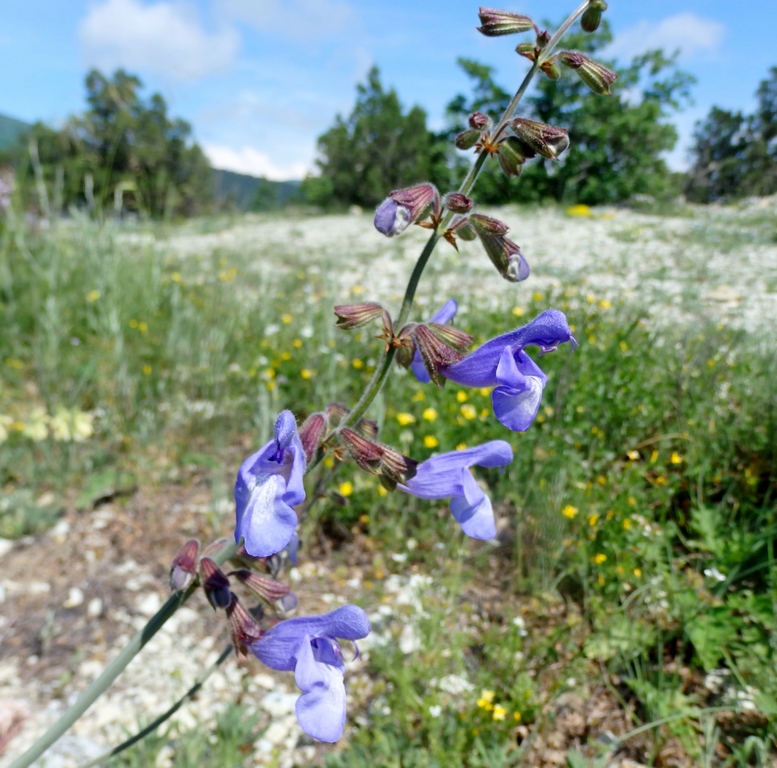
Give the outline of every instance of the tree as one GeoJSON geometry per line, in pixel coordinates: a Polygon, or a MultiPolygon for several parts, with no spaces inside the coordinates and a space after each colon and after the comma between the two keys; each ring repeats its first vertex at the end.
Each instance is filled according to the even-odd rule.
{"type": "Polygon", "coordinates": [[[767,78],[760,83],[756,93],[758,104],[754,115],[746,116],[739,112],[734,113],[714,106],[704,120],[697,123],[692,151],[693,163],[686,186],[686,195],[696,202],[707,202],[753,195],[769,195],[777,192],[777,67],[772,67],[767,78]]]}
{"type": "MultiPolygon", "coordinates": [[[[549,199],[595,204],[624,201],[640,193],[662,198],[675,192],[671,175],[662,155],[673,148],[678,134],[666,118],[688,98],[692,77],[676,68],[676,56],[667,56],[661,51],[652,51],[634,58],[629,66],[617,68],[619,76],[612,96],[599,96],[590,92],[578,78],[566,71],[558,82],[543,77],[538,81],[535,94],[526,100],[523,112],[526,117],[569,129],[571,145],[559,163],[540,159],[527,163],[519,181],[508,182],[495,163],[489,163],[478,186],[478,197],[482,202],[533,201],[549,199]]],[[[494,81],[492,68],[461,58],[459,64],[474,82],[472,97],[458,96],[448,104],[449,138],[462,130],[469,113],[478,109],[496,118],[506,107],[511,96],[494,81]]],[[[613,40],[609,27],[604,23],[594,34],[577,33],[568,36],[564,45],[599,59],[597,53],[613,40]]]]}
{"type": "Polygon", "coordinates": [[[28,179],[26,194],[29,201],[37,199],[32,183],[38,161],[45,181],[54,191],[53,200],[64,209],[72,205],[111,210],[116,204],[155,217],[196,213],[209,203],[212,195],[212,175],[208,161],[199,146],[191,141],[191,127],[186,121],[168,118],[166,103],[160,94],[153,94],[147,101],[140,98],[141,80],[119,69],[110,79],[95,69],[86,76],[88,110],[80,116],[70,118],[61,130],[55,130],[39,123],[33,127],[27,140],[17,149],[22,179],[28,179]],[[29,139],[34,143],[28,153],[29,139]]]}
{"type": "Polygon", "coordinates": [[[445,154],[436,144],[435,136],[426,129],[426,111],[415,105],[405,113],[394,89],[385,90],[381,82],[378,67],[373,67],[368,74],[366,83],[357,85],[357,101],[348,119],[338,115],[333,126],[319,137],[317,165],[321,173],[303,181],[303,192],[309,201],[318,204],[338,203],[374,206],[383,199],[390,190],[425,180],[433,180],[436,165],[445,163],[445,154]]]}

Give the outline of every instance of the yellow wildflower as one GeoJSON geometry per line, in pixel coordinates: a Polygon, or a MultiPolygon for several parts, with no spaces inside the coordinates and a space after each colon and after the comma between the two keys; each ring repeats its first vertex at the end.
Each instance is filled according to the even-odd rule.
{"type": "Polygon", "coordinates": [[[293,340],[292,345],[294,348],[298,348],[302,347],[303,343],[299,338],[293,340]]]}
{"type": "Polygon", "coordinates": [[[480,396],[486,397],[491,394],[492,388],[490,387],[482,387],[478,389],[480,396]]]}
{"type": "Polygon", "coordinates": [[[353,492],[353,484],[349,481],[345,481],[339,485],[339,494],[345,497],[349,497],[353,492]]]}
{"type": "Polygon", "coordinates": [[[87,302],[92,303],[96,302],[100,297],[100,292],[96,290],[92,290],[86,295],[87,302]]]}
{"type": "Polygon", "coordinates": [[[150,375],[152,372],[152,366],[148,364],[144,365],[142,370],[144,375],[150,375]]]}
{"type": "Polygon", "coordinates": [[[281,360],[286,361],[290,360],[291,359],[291,355],[288,351],[284,351],[281,355],[281,360]]]}
{"type": "Polygon", "coordinates": [[[627,452],[627,456],[631,461],[635,461],[639,459],[640,455],[639,451],[635,450],[630,450],[628,451],[627,452]]]}
{"type": "Polygon", "coordinates": [[[497,704],[493,710],[492,717],[494,721],[499,721],[504,720],[507,713],[506,709],[502,706],[497,704]]]}
{"type": "Polygon", "coordinates": [[[633,571],[633,575],[638,578],[642,577],[642,572],[640,568],[634,568],[633,571]]]}
{"type": "Polygon", "coordinates": [[[599,519],[599,515],[595,513],[592,513],[588,518],[588,524],[592,527],[596,525],[599,519]]]}
{"type": "Polygon", "coordinates": [[[627,342],[623,340],[619,342],[619,347],[621,351],[625,353],[627,350],[628,352],[628,346],[627,342]]]}
{"type": "Polygon", "coordinates": [[[570,505],[566,505],[561,511],[562,515],[569,519],[573,519],[578,513],[578,508],[574,506],[570,505]]]}
{"type": "Polygon", "coordinates": [[[517,306],[512,309],[512,314],[517,317],[520,317],[524,315],[524,312],[523,308],[517,306]]]}
{"type": "Polygon", "coordinates": [[[473,406],[468,404],[462,405],[460,410],[462,415],[465,419],[470,420],[474,419],[477,415],[477,411],[473,406]]]}
{"type": "Polygon", "coordinates": [[[370,519],[369,515],[367,514],[363,514],[359,516],[358,521],[362,524],[364,525],[369,523],[370,519]]]}
{"type": "Polygon", "coordinates": [[[464,450],[467,448],[467,444],[464,442],[460,442],[460,443],[456,445],[456,450],[464,450]]]}
{"type": "Polygon", "coordinates": [[[412,402],[420,402],[424,400],[425,398],[425,394],[424,392],[419,390],[419,391],[414,394],[411,399],[412,402]]]}
{"type": "Polygon", "coordinates": [[[310,369],[304,368],[300,371],[300,375],[303,379],[308,380],[312,378],[314,374],[313,373],[310,369]]]}
{"type": "Polygon", "coordinates": [[[422,414],[423,419],[429,421],[434,421],[437,417],[438,414],[435,408],[429,407],[424,410],[422,414]]]}
{"type": "Polygon", "coordinates": [[[521,718],[521,713],[519,712],[515,712],[513,716],[514,721],[516,722],[520,722],[521,718]]]}
{"type": "Polygon", "coordinates": [[[379,496],[384,497],[386,496],[388,492],[386,488],[382,485],[379,485],[377,489],[378,493],[379,496]]]}
{"type": "Polygon", "coordinates": [[[606,299],[601,299],[599,302],[599,308],[602,309],[607,309],[611,307],[612,306],[610,301],[606,299]]]}
{"type": "Polygon", "coordinates": [[[623,526],[624,530],[630,530],[631,526],[631,521],[629,518],[625,518],[623,522],[623,526]]]}
{"type": "Polygon", "coordinates": [[[598,565],[600,565],[607,561],[607,557],[604,553],[599,553],[594,556],[593,561],[598,565]]]}
{"type": "Polygon", "coordinates": [[[353,367],[358,370],[363,368],[364,364],[362,360],[358,358],[357,358],[352,361],[352,363],[353,367]]]}
{"type": "Polygon", "coordinates": [[[281,319],[284,324],[289,324],[292,322],[293,318],[291,314],[286,314],[282,315],[281,319]]]}
{"type": "Polygon", "coordinates": [[[409,413],[405,412],[401,412],[397,414],[397,420],[401,426],[407,426],[416,422],[415,416],[409,413]]]}
{"type": "Polygon", "coordinates": [[[468,399],[468,394],[463,390],[459,390],[456,395],[456,399],[458,403],[465,403],[468,399]]]}
{"type": "Polygon", "coordinates": [[[439,441],[435,436],[431,435],[426,435],[423,440],[425,447],[430,448],[434,448],[439,445],[439,441]]]}
{"type": "Polygon", "coordinates": [[[671,455],[670,461],[673,465],[677,465],[682,463],[683,462],[683,458],[682,457],[678,452],[674,451],[671,455]]]}

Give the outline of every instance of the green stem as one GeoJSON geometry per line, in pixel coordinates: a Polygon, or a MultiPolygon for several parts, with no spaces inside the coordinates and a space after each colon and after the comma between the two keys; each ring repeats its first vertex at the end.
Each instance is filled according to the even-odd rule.
{"type": "Polygon", "coordinates": [[[179,700],[140,731],[120,744],[98,757],[79,767],[80,768],[92,768],[99,765],[130,747],[150,734],[171,717],[188,701],[192,699],[199,691],[207,680],[229,656],[232,652],[233,646],[229,644],[214,663],[197,678],[194,684],[179,700]]]}
{"type": "MultiPolygon", "coordinates": [[[[116,657],[78,698],[70,708],[24,753],[10,764],[7,768],[27,768],[63,735],[105,691],[168,620],[191,596],[199,586],[195,581],[185,590],[174,593],[151,619],[129,642],[116,657]]],[[[219,565],[234,555],[237,550],[237,544],[229,544],[215,554],[213,558],[219,565]]]]}

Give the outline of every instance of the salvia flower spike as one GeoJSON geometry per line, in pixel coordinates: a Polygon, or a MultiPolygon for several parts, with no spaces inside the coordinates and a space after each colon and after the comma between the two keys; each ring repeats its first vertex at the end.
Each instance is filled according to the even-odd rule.
{"type": "Polygon", "coordinates": [[[483,35],[491,37],[520,33],[534,29],[534,23],[529,17],[510,12],[485,7],[481,7],[478,13],[481,25],[478,29],[483,35]]]}
{"type": "Polygon", "coordinates": [[[558,57],[562,64],[575,71],[582,81],[594,92],[601,95],[611,95],[610,87],[617,79],[617,74],[582,53],[566,51],[559,53],[558,57]]]}

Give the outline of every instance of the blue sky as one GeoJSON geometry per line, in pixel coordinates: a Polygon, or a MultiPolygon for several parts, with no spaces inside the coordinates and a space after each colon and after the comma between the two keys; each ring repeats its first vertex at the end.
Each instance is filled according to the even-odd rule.
{"type": "MultiPolygon", "coordinates": [[[[445,104],[455,94],[467,90],[467,81],[454,62],[461,55],[496,66],[499,80],[507,89],[518,83],[525,62],[513,53],[516,38],[488,39],[476,33],[477,2],[453,0],[443,3],[411,0],[73,0],[2,0],[0,7],[0,112],[28,121],[40,119],[55,124],[84,108],[83,78],[88,67],[97,66],[109,72],[120,65],[140,75],[148,89],[162,92],[175,115],[188,119],[215,166],[282,179],[301,177],[314,161],[316,137],[330,125],[338,112],[347,114],[353,105],[356,85],[374,62],[381,68],[384,83],[395,87],[404,104],[422,104],[434,128],[442,125],[445,104]]],[[[681,65],[699,79],[693,93],[695,103],[676,118],[683,139],[669,162],[681,168],[694,123],[714,104],[731,109],[752,110],[756,86],[776,62],[774,34],[777,29],[776,0],[651,0],[610,0],[609,18],[616,36],[612,54],[625,58],[648,47],[681,48],[681,65]]],[[[573,7],[573,0],[512,0],[498,7],[559,21],[573,7]]]]}

